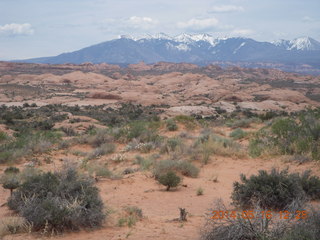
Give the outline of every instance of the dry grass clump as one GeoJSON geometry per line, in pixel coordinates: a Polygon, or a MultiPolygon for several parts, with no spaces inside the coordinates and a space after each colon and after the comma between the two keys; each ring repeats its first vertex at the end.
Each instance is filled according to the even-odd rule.
{"type": "Polygon", "coordinates": [[[33,225],[28,222],[27,222],[25,218],[21,217],[5,217],[0,220],[0,239],[6,235],[13,234],[22,233],[26,233],[31,232],[32,226],[33,225]]]}
{"type": "Polygon", "coordinates": [[[142,209],[136,206],[126,206],[124,209],[124,216],[121,217],[118,221],[117,225],[120,227],[122,227],[126,225],[129,227],[131,227],[135,225],[137,221],[138,221],[142,220],[143,216],[143,214],[142,209]]]}
{"type": "Polygon", "coordinates": [[[209,134],[203,134],[198,137],[193,146],[192,150],[191,155],[195,159],[201,159],[203,164],[207,164],[211,156],[214,155],[227,157],[240,158],[244,158],[246,155],[246,153],[242,146],[230,139],[226,138],[216,135],[208,133],[209,134]]]}
{"type": "Polygon", "coordinates": [[[104,143],[97,148],[93,150],[93,151],[89,153],[87,157],[89,160],[92,159],[100,157],[104,155],[110,154],[115,152],[116,148],[116,145],[112,143],[104,143]]]}

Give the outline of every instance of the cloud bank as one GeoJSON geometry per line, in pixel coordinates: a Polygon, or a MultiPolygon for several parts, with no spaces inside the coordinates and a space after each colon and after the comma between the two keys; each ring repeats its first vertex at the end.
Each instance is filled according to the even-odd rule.
{"type": "Polygon", "coordinates": [[[244,11],[244,8],[242,6],[230,5],[222,5],[220,6],[214,6],[207,12],[212,13],[224,13],[235,12],[239,12],[244,11]]]}
{"type": "Polygon", "coordinates": [[[0,24],[0,36],[23,36],[32,35],[34,34],[34,30],[31,25],[32,24],[26,23],[22,24],[12,23],[10,24],[6,24],[2,26],[0,24]]]}
{"type": "Polygon", "coordinates": [[[200,19],[193,18],[187,21],[183,22],[180,22],[176,25],[180,28],[186,30],[194,31],[207,30],[211,28],[217,27],[219,20],[213,17],[212,18],[200,19]]]}

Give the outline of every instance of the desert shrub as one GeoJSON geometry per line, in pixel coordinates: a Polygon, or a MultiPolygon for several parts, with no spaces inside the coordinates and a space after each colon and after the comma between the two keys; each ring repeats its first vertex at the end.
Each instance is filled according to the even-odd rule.
{"type": "Polygon", "coordinates": [[[167,147],[169,151],[175,151],[179,145],[183,144],[182,143],[180,138],[171,138],[169,139],[168,139],[166,143],[166,147],[167,147]]]}
{"type": "Polygon", "coordinates": [[[193,146],[194,150],[199,152],[198,153],[202,156],[202,161],[205,165],[208,162],[211,155],[227,156],[241,158],[245,156],[246,155],[240,144],[234,141],[227,138],[212,134],[208,134],[210,135],[201,135],[195,142],[193,146]]]}
{"type": "Polygon", "coordinates": [[[173,171],[177,166],[177,161],[169,160],[161,160],[157,162],[156,163],[154,167],[153,172],[153,173],[156,179],[157,179],[162,175],[170,171],[173,171]]]}
{"type": "Polygon", "coordinates": [[[142,209],[139,208],[135,206],[128,206],[124,208],[125,214],[125,216],[121,217],[118,221],[118,226],[121,227],[125,225],[126,225],[129,227],[131,227],[136,224],[136,222],[142,219],[143,217],[142,209]]]}
{"type": "Polygon", "coordinates": [[[164,174],[159,176],[158,181],[161,184],[167,187],[166,190],[169,191],[171,187],[177,187],[181,180],[181,178],[174,173],[175,172],[170,171],[164,174]]]}
{"type": "Polygon", "coordinates": [[[176,123],[173,119],[168,119],[166,122],[166,127],[168,131],[175,131],[179,128],[178,127],[176,123]]]}
{"type": "Polygon", "coordinates": [[[5,141],[9,138],[7,134],[4,132],[0,131],[0,143],[5,141]]]}
{"type": "Polygon", "coordinates": [[[176,121],[181,123],[185,125],[186,128],[190,130],[194,129],[197,125],[197,123],[194,117],[185,115],[179,115],[174,118],[176,121]]]}
{"type": "Polygon", "coordinates": [[[96,169],[95,172],[96,176],[99,177],[103,177],[110,178],[112,175],[112,173],[108,168],[104,167],[100,167],[96,169]]]}
{"type": "Polygon", "coordinates": [[[121,128],[115,129],[113,129],[113,134],[116,139],[121,142],[126,142],[131,141],[135,139],[140,143],[152,143],[155,145],[162,141],[162,138],[158,135],[157,130],[157,126],[154,125],[153,122],[137,121],[133,121],[126,125],[121,128]]]}
{"type": "Polygon", "coordinates": [[[268,126],[260,130],[250,142],[249,149],[250,156],[256,157],[271,151],[276,154],[302,155],[306,155],[314,159],[320,159],[320,116],[314,112],[310,111],[303,114],[301,114],[299,118],[290,117],[274,119],[270,126],[268,126]]]}
{"type": "Polygon", "coordinates": [[[288,162],[295,162],[299,164],[302,164],[308,162],[312,160],[310,157],[304,155],[294,154],[296,155],[289,156],[287,159],[288,162]]]}
{"type": "Polygon", "coordinates": [[[291,226],[287,228],[287,229],[283,235],[279,240],[318,240],[320,235],[320,209],[310,208],[312,209],[308,209],[308,217],[305,219],[298,221],[291,226]]]}
{"type": "Polygon", "coordinates": [[[125,169],[124,169],[122,173],[125,175],[134,173],[134,172],[138,170],[136,169],[131,168],[127,168],[125,169]]]}
{"type": "Polygon", "coordinates": [[[197,196],[203,195],[204,190],[202,189],[204,188],[199,187],[196,192],[197,196]]]}
{"type": "Polygon", "coordinates": [[[139,165],[140,165],[140,169],[143,171],[148,170],[154,165],[155,161],[154,159],[150,158],[144,158],[140,156],[136,156],[136,158],[135,163],[139,165]]]}
{"type": "Polygon", "coordinates": [[[57,149],[66,149],[68,148],[72,145],[73,141],[71,140],[63,140],[59,142],[57,147],[59,148],[57,149]]]}
{"type": "Polygon", "coordinates": [[[303,189],[307,195],[311,200],[315,200],[320,199],[320,178],[316,176],[312,176],[310,170],[308,170],[299,175],[299,181],[303,189]]]}
{"type": "MultiPolygon", "coordinates": [[[[254,218],[243,218],[243,211],[238,212],[227,209],[225,205],[219,201],[208,215],[206,224],[201,231],[201,240],[217,240],[215,239],[224,240],[296,240],[300,239],[311,240],[316,240],[319,233],[319,217],[315,215],[320,213],[319,211],[307,210],[308,214],[310,214],[310,218],[297,220],[292,216],[285,220],[274,217],[267,218],[264,214],[266,210],[256,206],[252,211],[254,218]],[[214,219],[211,213],[215,212],[220,211],[227,213],[229,216],[220,217],[221,215],[214,219]]],[[[298,210],[302,210],[299,208],[293,207],[288,209],[288,211],[294,213],[298,210]]]]}
{"type": "Polygon", "coordinates": [[[10,194],[12,195],[13,190],[19,187],[20,183],[19,173],[20,171],[18,168],[14,167],[9,167],[5,169],[4,173],[1,177],[1,182],[4,189],[10,189],[10,194]]]}
{"type": "MultiPolygon", "coordinates": [[[[99,147],[103,144],[112,142],[113,141],[113,137],[111,135],[108,130],[102,129],[98,129],[100,130],[95,131],[93,135],[91,135],[86,139],[88,144],[89,144],[94,147],[99,147]]],[[[85,141],[84,143],[86,143],[85,141]]]]}
{"type": "Polygon", "coordinates": [[[5,143],[0,145],[0,163],[6,163],[11,162],[19,158],[30,154],[37,153],[42,153],[50,150],[53,145],[58,142],[61,138],[61,134],[55,131],[24,131],[16,134],[15,138],[5,143]]]}
{"type": "Polygon", "coordinates": [[[113,176],[112,172],[108,169],[107,165],[103,165],[95,163],[90,163],[86,165],[85,168],[88,172],[90,176],[101,177],[107,178],[111,178],[113,176]]]}
{"type": "Polygon", "coordinates": [[[133,122],[129,124],[128,132],[127,134],[127,138],[131,140],[131,139],[140,137],[141,136],[145,133],[147,129],[145,123],[140,121],[136,121],[138,122],[133,122]]]}
{"type": "Polygon", "coordinates": [[[18,174],[20,172],[19,168],[14,167],[10,166],[12,167],[7,167],[4,171],[5,174],[18,174]]]}
{"type": "Polygon", "coordinates": [[[233,128],[249,128],[251,124],[254,120],[255,119],[237,119],[233,121],[227,123],[227,126],[233,128]]]}
{"type": "Polygon", "coordinates": [[[261,114],[258,115],[259,118],[264,121],[269,120],[278,116],[278,114],[276,112],[272,111],[268,111],[268,112],[261,114]]]}
{"type": "Polygon", "coordinates": [[[106,143],[101,145],[99,145],[101,146],[95,149],[90,153],[89,152],[88,158],[91,159],[99,157],[105,155],[109,154],[114,153],[115,149],[116,149],[116,145],[112,143],[106,143]]]}
{"type": "Polygon", "coordinates": [[[125,161],[127,158],[128,157],[124,154],[118,154],[114,155],[111,159],[113,161],[117,163],[119,163],[125,161]]]}
{"type": "Polygon", "coordinates": [[[135,149],[139,150],[142,153],[148,153],[154,148],[154,144],[150,142],[146,143],[140,143],[135,146],[135,149]]]}
{"type": "Polygon", "coordinates": [[[165,153],[169,154],[171,153],[184,154],[186,149],[186,147],[182,140],[178,137],[173,137],[175,138],[169,138],[163,141],[160,147],[160,152],[161,154],[165,153]]]}
{"type": "Polygon", "coordinates": [[[142,209],[136,206],[129,206],[125,207],[126,214],[127,212],[129,215],[133,215],[140,219],[144,218],[143,217],[143,214],[142,209]]]}
{"type": "Polygon", "coordinates": [[[78,174],[75,169],[69,168],[61,172],[52,173],[50,172],[33,175],[27,178],[13,194],[9,199],[8,205],[11,209],[16,211],[33,225],[34,230],[40,230],[45,228],[50,231],[76,230],[83,227],[96,227],[101,225],[105,217],[103,213],[103,203],[99,196],[98,189],[93,186],[93,180],[78,174]]]}
{"type": "Polygon", "coordinates": [[[310,171],[307,171],[302,174],[293,173],[289,174],[287,169],[281,171],[273,168],[270,173],[264,170],[259,171],[258,175],[252,175],[248,178],[242,174],[241,177],[241,182],[235,182],[233,187],[232,200],[235,205],[245,208],[251,207],[257,201],[262,208],[273,209],[283,209],[294,201],[302,203],[308,198],[313,199],[320,199],[319,191],[320,181],[318,177],[310,175],[310,171]]]}
{"type": "Polygon", "coordinates": [[[66,135],[67,136],[76,136],[77,134],[75,130],[73,129],[75,128],[69,127],[62,127],[60,128],[66,135]]]}
{"type": "Polygon", "coordinates": [[[155,165],[153,172],[156,179],[158,179],[160,176],[172,171],[180,172],[182,175],[195,178],[196,177],[197,177],[199,173],[199,169],[189,162],[181,160],[180,161],[170,160],[159,160],[155,165]]]}
{"type": "Polygon", "coordinates": [[[247,136],[247,133],[240,128],[239,128],[235,129],[235,130],[231,132],[229,136],[234,139],[236,140],[241,139],[247,136]]]}
{"type": "Polygon", "coordinates": [[[178,161],[178,163],[175,169],[183,175],[186,176],[190,177],[195,178],[197,177],[199,173],[199,169],[190,162],[186,161],[178,161]]]}

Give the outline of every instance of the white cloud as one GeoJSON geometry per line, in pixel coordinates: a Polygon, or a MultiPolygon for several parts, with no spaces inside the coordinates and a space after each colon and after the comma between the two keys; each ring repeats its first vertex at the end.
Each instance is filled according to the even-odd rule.
{"type": "Polygon", "coordinates": [[[244,11],[244,8],[242,6],[230,5],[222,5],[220,6],[214,6],[207,12],[212,13],[222,13],[235,12],[239,12],[244,11]]]}
{"type": "Polygon", "coordinates": [[[155,20],[149,17],[143,17],[133,16],[128,19],[124,21],[133,27],[139,29],[143,29],[145,30],[153,28],[158,22],[155,20]]]}
{"type": "Polygon", "coordinates": [[[251,29],[236,29],[231,32],[232,35],[241,36],[248,36],[254,33],[253,32],[251,29]]]}
{"type": "Polygon", "coordinates": [[[22,24],[12,23],[11,24],[7,24],[2,26],[0,24],[0,36],[11,36],[28,35],[32,35],[34,34],[34,30],[31,25],[32,24],[26,23],[22,24]]]}
{"type": "Polygon", "coordinates": [[[211,28],[217,27],[218,23],[219,23],[218,19],[214,18],[198,19],[193,18],[185,22],[179,22],[177,25],[179,28],[191,30],[207,30],[211,28]]]}
{"type": "Polygon", "coordinates": [[[108,31],[117,32],[132,32],[132,30],[139,31],[137,30],[142,30],[144,31],[153,29],[157,26],[158,22],[158,21],[153,19],[149,17],[145,17],[131,16],[133,17],[119,19],[111,18],[106,19],[99,23],[100,27],[100,29],[108,31]]]}

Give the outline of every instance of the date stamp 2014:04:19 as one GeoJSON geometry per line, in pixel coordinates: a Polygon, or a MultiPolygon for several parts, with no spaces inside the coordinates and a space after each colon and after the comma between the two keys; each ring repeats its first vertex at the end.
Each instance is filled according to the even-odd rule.
{"type": "Polygon", "coordinates": [[[272,211],[268,210],[262,211],[247,210],[239,211],[230,211],[222,210],[224,211],[215,210],[213,212],[212,210],[212,215],[211,219],[228,219],[226,218],[235,219],[240,219],[238,218],[247,219],[258,219],[256,218],[265,219],[271,219],[276,217],[276,218],[285,220],[294,219],[299,220],[308,218],[308,212],[304,210],[291,212],[289,211],[272,211]]]}

